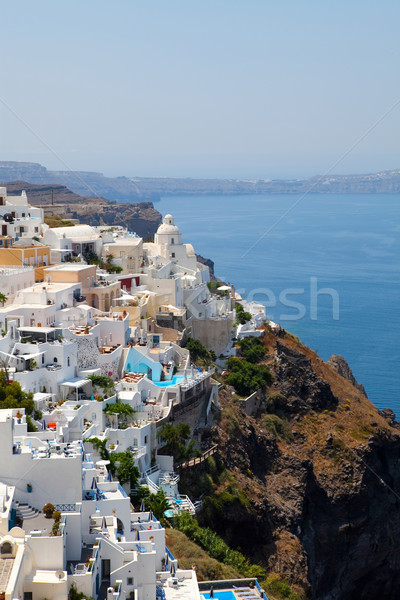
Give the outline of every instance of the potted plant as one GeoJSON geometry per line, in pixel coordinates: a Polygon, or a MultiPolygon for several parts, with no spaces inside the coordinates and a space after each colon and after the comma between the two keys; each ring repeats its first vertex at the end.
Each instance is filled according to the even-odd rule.
{"type": "Polygon", "coordinates": [[[45,504],[42,510],[46,517],[47,518],[51,518],[55,510],[54,504],[48,503],[46,504],[45,504]]]}
{"type": "Polygon", "coordinates": [[[32,485],[31,483],[27,483],[27,492],[30,493],[31,493],[33,488],[32,489],[32,485]]]}

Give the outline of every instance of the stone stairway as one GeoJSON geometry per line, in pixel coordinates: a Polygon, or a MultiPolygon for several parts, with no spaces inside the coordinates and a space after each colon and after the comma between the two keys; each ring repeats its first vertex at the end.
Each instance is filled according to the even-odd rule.
{"type": "Polygon", "coordinates": [[[32,507],[26,503],[22,503],[16,502],[16,514],[24,521],[28,520],[33,519],[38,516],[42,512],[32,507]]]}

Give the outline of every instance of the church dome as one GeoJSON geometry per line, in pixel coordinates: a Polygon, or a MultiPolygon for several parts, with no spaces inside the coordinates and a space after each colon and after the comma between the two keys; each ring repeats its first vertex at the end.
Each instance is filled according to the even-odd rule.
{"type": "Polygon", "coordinates": [[[164,217],[163,222],[159,227],[156,234],[178,234],[180,233],[178,228],[174,223],[174,219],[172,215],[168,214],[164,217]]]}

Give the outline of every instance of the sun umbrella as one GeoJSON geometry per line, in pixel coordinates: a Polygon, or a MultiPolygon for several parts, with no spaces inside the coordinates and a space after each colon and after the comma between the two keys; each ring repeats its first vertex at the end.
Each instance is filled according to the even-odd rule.
{"type": "Polygon", "coordinates": [[[174,561],[171,561],[171,565],[170,570],[171,577],[174,577],[176,573],[176,565],[174,561]]]}
{"type": "Polygon", "coordinates": [[[140,541],[140,533],[138,528],[136,531],[136,541],[140,541]]]}
{"type": "Polygon", "coordinates": [[[151,521],[153,520],[153,514],[151,508],[149,512],[149,516],[148,520],[151,521]]]}
{"type": "Polygon", "coordinates": [[[108,531],[107,528],[106,519],[103,515],[102,524],[102,532],[104,533],[108,531]]]}
{"type": "Polygon", "coordinates": [[[144,499],[142,499],[140,509],[141,512],[145,512],[146,511],[146,507],[145,504],[144,499]]]}
{"type": "Polygon", "coordinates": [[[97,478],[93,477],[91,487],[91,489],[95,490],[96,489],[97,491],[98,487],[97,484],[96,479],[97,478]]]}

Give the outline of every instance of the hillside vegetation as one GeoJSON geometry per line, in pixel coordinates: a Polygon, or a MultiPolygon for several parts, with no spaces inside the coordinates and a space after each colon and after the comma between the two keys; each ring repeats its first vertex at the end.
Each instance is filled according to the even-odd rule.
{"type": "MultiPolygon", "coordinates": [[[[397,466],[400,459],[400,433],[395,424],[375,407],[357,387],[340,375],[333,364],[325,362],[293,336],[283,330],[278,335],[266,327],[261,349],[259,342],[254,343],[255,361],[251,362],[251,343],[241,344],[243,355],[234,361],[263,368],[270,376],[259,383],[264,389],[263,397],[248,415],[245,411],[245,404],[240,395],[240,384],[236,386],[229,371],[224,375],[220,398],[221,411],[215,415],[214,425],[203,433],[204,448],[217,444],[219,451],[199,466],[181,471],[181,491],[195,497],[203,496],[203,509],[197,518],[201,528],[209,528],[258,569],[258,576],[273,597],[292,598],[314,598],[319,600],[357,598],[372,600],[377,597],[378,590],[385,590],[384,599],[396,599],[400,560],[399,546],[393,542],[400,533],[400,477],[397,466]]],[[[244,574],[239,562],[228,565],[244,574]]]]}

